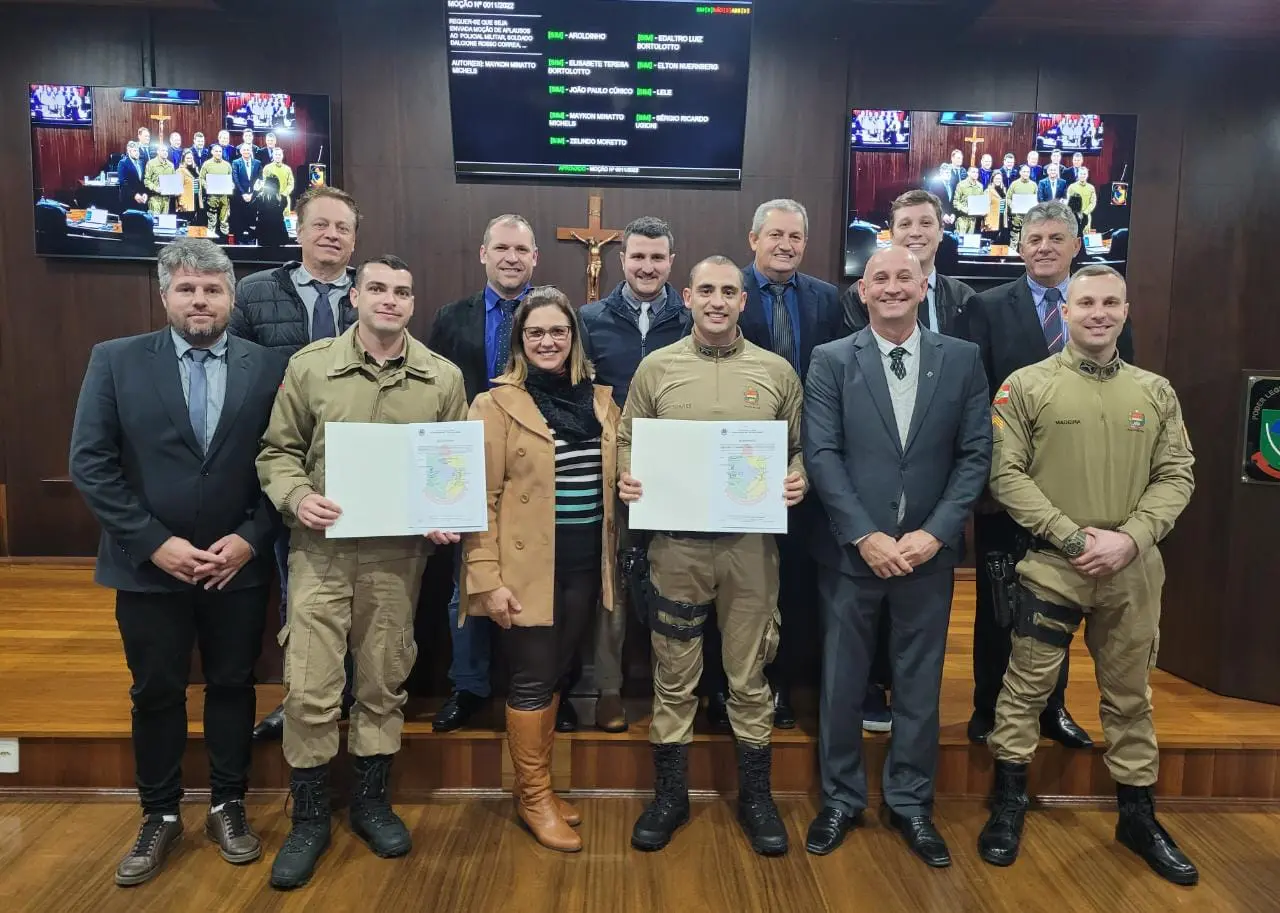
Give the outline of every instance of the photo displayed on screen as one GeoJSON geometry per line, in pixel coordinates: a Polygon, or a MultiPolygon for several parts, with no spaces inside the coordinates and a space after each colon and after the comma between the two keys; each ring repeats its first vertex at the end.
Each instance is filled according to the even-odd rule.
{"type": "Polygon", "coordinates": [[[233,262],[276,263],[298,258],[295,203],[308,188],[331,180],[331,146],[329,97],[269,92],[118,87],[32,86],[31,129],[36,253],[47,256],[154,260],[159,247],[179,236],[204,237],[224,246],[233,262]],[[80,97],[82,108],[91,100],[92,112],[82,124],[45,117],[45,110],[59,111],[52,89],[83,89],[83,93],[57,93],[61,99],[80,97]],[[70,129],[88,123],[91,129],[70,129]]]}
{"type": "Polygon", "coordinates": [[[853,148],[899,151],[907,151],[909,147],[910,131],[910,112],[872,109],[856,109],[852,111],[851,126],[851,144],[853,148]]]}
{"type": "Polygon", "coordinates": [[[77,85],[30,84],[30,112],[32,124],[71,126],[87,126],[92,124],[92,93],[89,87],[77,85]]]}
{"type": "Polygon", "coordinates": [[[1133,115],[1055,113],[902,111],[902,122],[909,125],[907,150],[872,147],[857,138],[862,108],[851,111],[844,273],[848,278],[859,278],[871,253],[890,244],[889,215],[893,200],[908,190],[922,188],[936,194],[943,208],[944,237],[935,263],[942,274],[988,284],[1014,279],[1025,269],[1017,250],[1023,214],[1036,203],[1056,199],[1064,201],[1075,214],[1083,241],[1078,261],[1109,264],[1124,273],[1127,263],[1130,204],[1137,120],[1133,115]]]}

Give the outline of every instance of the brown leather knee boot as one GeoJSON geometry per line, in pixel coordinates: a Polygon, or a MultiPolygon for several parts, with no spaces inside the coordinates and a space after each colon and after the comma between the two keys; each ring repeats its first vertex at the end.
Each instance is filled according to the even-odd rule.
{"type": "Polygon", "coordinates": [[[581,851],[582,841],[563,818],[551,787],[550,762],[556,708],[554,702],[550,706],[536,711],[520,711],[507,706],[506,717],[508,744],[515,772],[515,783],[517,791],[517,813],[542,845],[563,852],[581,851]]]}

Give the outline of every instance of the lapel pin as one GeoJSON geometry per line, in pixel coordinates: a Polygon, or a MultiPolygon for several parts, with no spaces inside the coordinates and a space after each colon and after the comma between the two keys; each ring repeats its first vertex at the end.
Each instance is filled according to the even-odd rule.
{"type": "Polygon", "coordinates": [[[926,375],[928,377],[932,377],[934,372],[930,371],[928,371],[926,375]]]}

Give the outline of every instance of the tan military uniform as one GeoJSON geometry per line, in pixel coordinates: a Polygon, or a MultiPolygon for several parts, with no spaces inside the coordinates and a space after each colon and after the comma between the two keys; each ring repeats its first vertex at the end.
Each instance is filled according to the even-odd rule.
{"type": "Polygon", "coordinates": [[[1009,215],[1009,224],[1011,229],[1010,242],[1011,247],[1015,252],[1019,246],[1023,219],[1025,214],[1014,214],[1013,209],[1014,195],[1023,196],[1031,195],[1034,199],[1038,194],[1038,185],[1030,179],[1024,180],[1020,178],[1011,183],[1006,194],[1006,199],[1009,215]]]}
{"type": "Polygon", "coordinates": [[[144,171],[144,185],[149,192],[148,203],[148,211],[153,214],[164,214],[169,212],[171,197],[161,193],[160,186],[160,176],[175,174],[175,168],[167,156],[154,156],[148,161],[144,171]]]}
{"type": "Polygon", "coordinates": [[[286,199],[286,209],[292,210],[292,196],[295,185],[295,178],[292,168],[286,164],[273,161],[264,166],[263,173],[264,182],[267,177],[276,177],[278,182],[280,195],[286,199]]]}
{"type": "Polygon", "coordinates": [[[1092,230],[1092,215],[1097,205],[1097,192],[1094,186],[1089,182],[1082,183],[1077,180],[1068,186],[1067,195],[1068,200],[1073,196],[1079,196],[1081,200],[1081,212],[1085,217],[1084,231],[1092,230]]]}
{"type": "Polygon", "coordinates": [[[211,195],[207,193],[206,177],[211,174],[232,175],[231,164],[227,160],[217,161],[210,157],[200,168],[199,172],[201,193],[204,197],[208,216],[208,228],[226,236],[229,230],[230,195],[211,195]]]}
{"type": "Polygon", "coordinates": [[[968,216],[966,212],[969,198],[985,195],[985,191],[980,182],[966,179],[957,186],[953,199],[953,208],[956,215],[956,231],[961,234],[969,234],[974,232],[978,223],[983,217],[968,216]]]}
{"type": "MultiPolygon", "coordinates": [[[[652,585],[663,598],[700,608],[692,618],[666,618],[667,623],[696,631],[686,640],[651,632],[654,667],[654,707],[649,739],[656,744],[690,743],[697,702],[695,691],[703,666],[701,629],[712,603],[723,638],[723,662],[730,689],[728,712],[737,739],[755,748],[769,745],[772,728],[772,695],[763,670],[776,654],[778,643],[778,554],[774,536],[763,534],[723,535],[658,533],[649,548],[652,585]]],[[[789,471],[801,473],[801,383],[788,361],[743,339],[723,348],[703,346],[690,336],[645,357],[636,372],[625,407],[619,437],[619,473],[630,470],[632,421],[637,418],[722,421],[788,421],[789,471]]],[[[679,455],[673,455],[672,472],[680,472],[679,455]]]]}
{"type": "Polygon", "coordinates": [[[1151,718],[1149,671],[1155,664],[1164,569],[1157,545],[1168,533],[1193,492],[1193,457],[1177,397],[1166,379],[1115,360],[1101,367],[1068,346],[1063,352],[1014,373],[999,390],[993,404],[994,446],[990,490],[1015,521],[1041,540],[1016,567],[1022,585],[1039,601],[1028,625],[1013,635],[1012,654],[997,704],[995,728],[987,741],[996,760],[1019,764],[1031,761],[1038,739],[1038,718],[1056,681],[1066,648],[1047,642],[1075,632],[1081,620],[1072,614],[1083,611],[1086,643],[1094,659],[1101,696],[1101,721],[1108,744],[1105,761],[1114,780],[1128,786],[1150,786],[1158,776],[1158,750],[1151,718]],[[1063,550],[1084,526],[1127,532],[1138,546],[1138,558],[1111,577],[1093,578],[1074,570],[1063,550]]]}
{"type": "MultiPolygon", "coordinates": [[[[295,512],[306,495],[325,492],[325,422],[405,423],[466,420],[468,411],[460,370],[407,334],[404,354],[380,366],[365,350],[357,335],[358,323],[340,336],[314,342],[292,356],[276,400],[257,465],[263,489],[292,528],[289,562],[289,617],[278,638],[285,650],[284,755],[293,768],[310,768],[326,763],[337,753],[345,654],[349,646],[355,653],[354,705],[351,710],[348,749],[354,757],[393,753],[399,750],[405,698],[403,686],[417,655],[412,619],[430,543],[423,536],[332,540],[299,524],[295,512]]],[[[369,472],[377,472],[376,454],[370,454],[369,472]]]]}

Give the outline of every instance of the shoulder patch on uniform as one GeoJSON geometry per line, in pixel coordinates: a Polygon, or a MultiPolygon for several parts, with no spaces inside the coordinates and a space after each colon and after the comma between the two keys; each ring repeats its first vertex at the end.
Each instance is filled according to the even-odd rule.
{"type": "Polygon", "coordinates": [[[995,430],[1003,430],[1007,425],[1000,415],[993,413],[992,416],[992,425],[995,430]]]}
{"type": "Polygon", "coordinates": [[[1006,382],[1000,386],[993,401],[993,405],[1001,405],[1008,404],[1010,400],[1010,395],[1011,385],[1006,382]]]}

